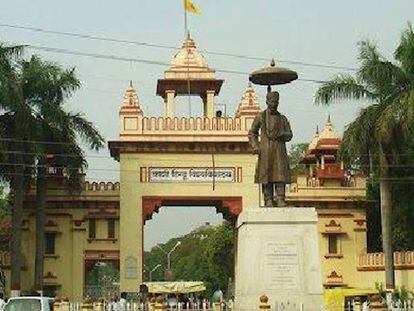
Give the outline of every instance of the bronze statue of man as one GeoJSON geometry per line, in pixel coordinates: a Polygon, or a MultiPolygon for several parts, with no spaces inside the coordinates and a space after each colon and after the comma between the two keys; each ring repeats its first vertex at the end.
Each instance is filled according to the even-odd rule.
{"type": "Polygon", "coordinates": [[[255,177],[255,183],[262,184],[265,206],[270,207],[276,206],[281,207],[286,206],[285,199],[285,185],[290,182],[290,178],[289,161],[286,148],[286,142],[290,141],[293,135],[291,129],[288,119],[277,110],[279,103],[279,92],[268,92],[266,97],[267,109],[259,113],[255,118],[249,133],[249,142],[255,154],[258,154],[258,160],[255,177]],[[274,199],[274,191],[276,191],[276,199],[274,199]],[[260,142],[259,139],[259,131],[260,133],[260,142]]]}

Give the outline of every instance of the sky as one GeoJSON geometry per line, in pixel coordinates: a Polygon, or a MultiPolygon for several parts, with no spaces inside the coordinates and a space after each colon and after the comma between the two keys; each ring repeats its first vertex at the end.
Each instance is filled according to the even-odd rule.
{"type": "MultiPolygon", "coordinates": [[[[249,56],[267,59],[275,58],[277,64],[297,71],[300,79],[323,81],[341,74],[354,74],[353,70],[298,65],[297,62],[352,68],[358,67],[357,50],[357,41],[369,39],[378,44],[384,56],[390,58],[397,44],[401,30],[413,19],[414,5],[413,0],[344,0],[291,0],[287,1],[263,0],[192,0],[201,9],[202,15],[189,15],[189,28],[192,36],[200,50],[249,56]]],[[[0,42],[64,49],[85,53],[112,55],[117,57],[147,60],[168,63],[174,54],[174,50],[130,44],[99,41],[18,29],[9,26],[30,27],[61,32],[68,32],[169,46],[180,46],[184,38],[183,6],[181,0],[120,0],[116,1],[80,0],[63,1],[55,0],[1,0],[0,5],[0,42]]],[[[164,66],[129,61],[109,60],[28,49],[27,55],[33,52],[66,67],[75,67],[83,86],[67,103],[68,109],[83,112],[88,119],[94,123],[108,141],[118,138],[119,128],[118,113],[123,94],[131,79],[134,83],[145,115],[162,115],[163,100],[155,95],[156,81],[163,76],[164,66]]],[[[281,95],[281,104],[279,108],[290,120],[294,135],[292,143],[309,142],[314,135],[316,124],[322,127],[329,113],[336,128],[340,133],[366,103],[348,102],[336,103],[328,107],[314,105],[314,96],[319,84],[302,80],[277,88],[281,95]]],[[[177,208],[162,212],[146,225],[145,233],[151,237],[151,245],[159,241],[164,241],[176,234],[178,229],[184,232],[206,222],[217,223],[222,221],[211,208],[199,209],[177,208]],[[187,227],[183,227],[179,220],[182,216],[192,220],[196,215],[201,220],[188,222],[187,227]]],[[[233,114],[247,85],[248,74],[220,73],[216,77],[226,79],[216,103],[225,105],[229,115],[233,114]]],[[[99,181],[115,181],[119,179],[119,165],[110,157],[107,149],[97,153],[86,151],[89,164],[87,179],[99,181]]],[[[268,65],[269,61],[221,56],[205,53],[209,66],[221,70],[249,72],[268,65]]],[[[177,107],[180,116],[189,112],[186,99],[179,99],[177,107]]],[[[255,86],[262,108],[264,103],[265,88],[255,86]]],[[[201,103],[194,99],[192,113],[201,114],[201,103]]]]}

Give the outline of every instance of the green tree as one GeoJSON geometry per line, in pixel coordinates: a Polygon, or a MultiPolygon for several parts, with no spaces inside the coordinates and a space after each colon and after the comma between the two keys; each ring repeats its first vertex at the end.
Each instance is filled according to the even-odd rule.
{"type": "Polygon", "coordinates": [[[91,149],[97,150],[103,147],[104,140],[95,127],[79,113],[67,113],[63,106],[65,102],[80,86],[80,81],[77,79],[73,68],[65,69],[54,63],[42,60],[34,55],[30,60],[21,62],[21,79],[26,82],[23,84],[23,93],[26,100],[35,112],[34,119],[36,126],[35,138],[36,170],[36,243],[34,287],[38,292],[43,291],[43,269],[45,225],[46,216],[45,212],[48,169],[48,165],[52,165],[57,172],[68,177],[72,190],[78,190],[80,186],[80,176],[86,166],[86,161],[83,153],[77,142],[78,135],[91,149]]]}
{"type": "Polygon", "coordinates": [[[395,288],[393,260],[392,235],[391,225],[392,211],[391,180],[398,176],[398,171],[393,169],[406,161],[405,148],[406,142],[413,138],[412,134],[414,121],[414,33],[410,24],[402,33],[400,42],[394,54],[394,61],[387,60],[380,53],[376,45],[368,41],[359,42],[359,59],[361,64],[355,77],[350,75],[339,76],[323,84],[316,93],[316,103],[328,104],[337,99],[360,100],[368,100],[372,103],[362,110],[354,121],[347,126],[344,135],[340,154],[348,163],[352,163],[369,173],[374,170],[378,173],[380,186],[381,219],[383,248],[385,259],[385,271],[386,287],[389,291],[395,288]]]}
{"type": "Polygon", "coordinates": [[[6,219],[10,216],[11,212],[9,202],[9,197],[5,190],[4,186],[0,184],[0,220],[2,220],[6,219]]]}
{"type": "Polygon", "coordinates": [[[20,272],[22,264],[21,249],[21,228],[23,208],[23,202],[25,191],[25,184],[28,185],[27,179],[30,177],[30,169],[28,169],[33,163],[33,157],[26,156],[30,153],[30,145],[24,142],[32,139],[32,134],[35,128],[32,122],[32,111],[24,98],[21,84],[22,82],[20,73],[18,69],[18,64],[23,48],[22,46],[6,46],[0,43],[0,109],[3,111],[0,117],[1,157],[4,164],[0,166],[0,172],[1,178],[9,182],[11,191],[12,215],[12,227],[11,250],[12,261],[11,270],[11,287],[12,291],[20,291],[20,272]]]}
{"type": "Polygon", "coordinates": [[[300,163],[300,162],[304,157],[306,154],[307,149],[309,145],[308,143],[299,143],[295,144],[292,144],[289,148],[288,157],[289,155],[289,162],[290,168],[292,172],[292,182],[295,182],[296,179],[298,174],[306,172],[306,168],[305,165],[300,163]]]}
{"type": "Polygon", "coordinates": [[[229,279],[230,278],[234,279],[233,273],[234,259],[234,237],[233,228],[231,224],[226,221],[223,225],[216,227],[207,241],[205,251],[206,262],[208,269],[207,281],[213,290],[221,289],[224,292],[226,292],[229,279]]]}
{"type": "Polygon", "coordinates": [[[69,178],[70,185],[79,187],[80,175],[86,165],[83,153],[77,142],[77,137],[82,138],[93,150],[103,147],[103,139],[96,129],[80,114],[66,112],[62,107],[64,102],[73,92],[79,88],[80,84],[74,73],[74,69],[65,70],[53,63],[42,60],[34,55],[29,61],[18,57],[22,47],[8,47],[0,46],[0,83],[0,107],[4,111],[0,117],[0,125],[1,143],[3,163],[0,167],[0,173],[3,178],[10,182],[13,204],[12,221],[13,225],[12,248],[12,290],[20,290],[20,276],[21,258],[20,249],[21,237],[20,228],[22,220],[22,204],[25,193],[25,185],[28,186],[31,177],[36,177],[37,207],[36,228],[35,288],[42,291],[43,281],[44,230],[48,164],[51,164],[63,175],[69,178]],[[50,163],[46,162],[47,156],[57,154],[50,163]]]}
{"type": "Polygon", "coordinates": [[[9,251],[10,249],[11,225],[10,221],[11,219],[11,211],[10,207],[9,196],[4,189],[4,187],[0,184],[0,251],[9,251]]]}

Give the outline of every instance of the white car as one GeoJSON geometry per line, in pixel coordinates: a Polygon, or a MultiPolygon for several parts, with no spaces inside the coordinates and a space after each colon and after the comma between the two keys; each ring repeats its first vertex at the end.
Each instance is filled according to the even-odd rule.
{"type": "Polygon", "coordinates": [[[53,311],[53,303],[54,299],[49,297],[27,296],[29,297],[18,297],[10,298],[7,303],[4,307],[3,311],[53,311]]]}

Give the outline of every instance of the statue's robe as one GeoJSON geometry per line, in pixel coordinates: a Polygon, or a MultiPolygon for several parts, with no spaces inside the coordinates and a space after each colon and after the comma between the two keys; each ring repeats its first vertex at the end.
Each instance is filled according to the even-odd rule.
{"type": "Polygon", "coordinates": [[[272,114],[267,109],[264,111],[259,113],[255,118],[249,133],[249,142],[253,149],[258,149],[259,151],[258,159],[255,176],[255,183],[263,184],[270,183],[290,183],[290,178],[289,161],[285,143],[291,140],[293,136],[289,122],[286,117],[278,112],[276,114],[272,114]],[[260,136],[260,143],[259,140],[259,134],[260,136]]]}

